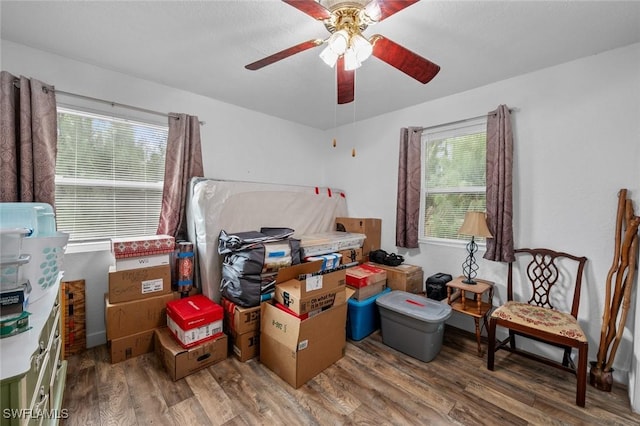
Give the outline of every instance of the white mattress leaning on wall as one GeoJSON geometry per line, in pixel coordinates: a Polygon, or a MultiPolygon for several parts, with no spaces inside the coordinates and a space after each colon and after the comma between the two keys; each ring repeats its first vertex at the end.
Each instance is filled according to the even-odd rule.
{"type": "Polygon", "coordinates": [[[342,190],[332,188],[262,183],[229,181],[206,178],[195,178],[191,181],[187,206],[188,239],[193,243],[197,253],[196,282],[204,294],[213,300],[219,302],[222,258],[217,251],[220,231],[239,232],[258,230],[263,227],[287,227],[295,230],[293,237],[298,239],[302,235],[335,230],[335,217],[348,216],[346,196],[342,190]]]}

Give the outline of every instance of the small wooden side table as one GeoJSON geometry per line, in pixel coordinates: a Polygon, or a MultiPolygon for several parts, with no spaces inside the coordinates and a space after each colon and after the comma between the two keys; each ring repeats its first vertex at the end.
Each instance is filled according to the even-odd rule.
{"type": "Polygon", "coordinates": [[[492,309],[493,291],[494,282],[475,278],[476,284],[465,284],[463,281],[466,277],[460,276],[447,283],[447,292],[448,296],[447,301],[452,310],[473,317],[475,324],[475,330],[478,348],[478,356],[482,356],[481,341],[481,333],[480,320],[482,319],[483,325],[486,329],[488,317],[492,309]],[[483,302],[483,295],[488,293],[488,300],[483,302]],[[467,298],[466,293],[471,293],[473,297],[467,298]]]}

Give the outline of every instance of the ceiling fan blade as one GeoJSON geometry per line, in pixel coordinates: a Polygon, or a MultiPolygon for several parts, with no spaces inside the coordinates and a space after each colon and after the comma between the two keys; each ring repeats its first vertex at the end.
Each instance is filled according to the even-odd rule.
{"type": "Polygon", "coordinates": [[[373,56],[378,58],[424,84],[428,82],[438,74],[440,67],[436,64],[422,57],[381,35],[378,34],[371,36],[370,41],[373,45],[373,56]]]}
{"type": "Polygon", "coordinates": [[[337,73],[337,92],[338,104],[344,104],[352,102],[354,99],[354,90],[355,70],[344,70],[344,58],[342,55],[338,60],[336,65],[337,73]]]}
{"type": "Polygon", "coordinates": [[[246,69],[253,70],[257,70],[261,68],[301,52],[318,46],[324,43],[324,41],[320,39],[314,39],[299,44],[271,55],[252,63],[245,66],[246,69]]]}
{"type": "Polygon", "coordinates": [[[314,0],[281,0],[290,5],[312,17],[318,20],[328,19],[331,15],[330,11],[323,6],[319,3],[314,0]]]}
{"type": "Polygon", "coordinates": [[[419,1],[420,0],[371,0],[377,2],[381,12],[379,19],[377,21],[379,22],[398,12],[411,5],[419,1]]]}

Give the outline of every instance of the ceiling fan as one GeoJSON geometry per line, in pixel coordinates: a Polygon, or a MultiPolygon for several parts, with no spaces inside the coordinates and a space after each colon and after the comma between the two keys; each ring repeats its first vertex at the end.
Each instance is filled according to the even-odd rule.
{"type": "Polygon", "coordinates": [[[368,40],[361,34],[368,26],[381,21],[420,0],[281,0],[293,7],[322,22],[331,35],[326,39],[314,39],[306,41],[244,66],[250,70],[257,70],[298,53],[324,44],[328,44],[320,55],[323,61],[332,67],[337,65],[337,104],[345,104],[354,101],[354,90],[355,70],[365,60],[372,55],[394,67],[411,77],[425,84],[434,78],[440,70],[439,66],[379,34],[372,35],[368,40]]]}

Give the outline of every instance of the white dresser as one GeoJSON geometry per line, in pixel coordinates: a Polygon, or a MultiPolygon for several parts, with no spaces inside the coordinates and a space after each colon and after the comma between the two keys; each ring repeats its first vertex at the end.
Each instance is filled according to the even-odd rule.
{"type": "Polygon", "coordinates": [[[60,294],[60,284],[63,273],[60,273],[56,284],[49,289],[46,294],[28,306],[27,310],[32,314],[29,318],[30,329],[22,333],[0,339],[0,408],[0,425],[57,425],[59,420],[68,416],[67,410],[62,409],[63,390],[65,386],[67,362],[61,358],[62,349],[61,345],[62,339],[60,294]]]}

